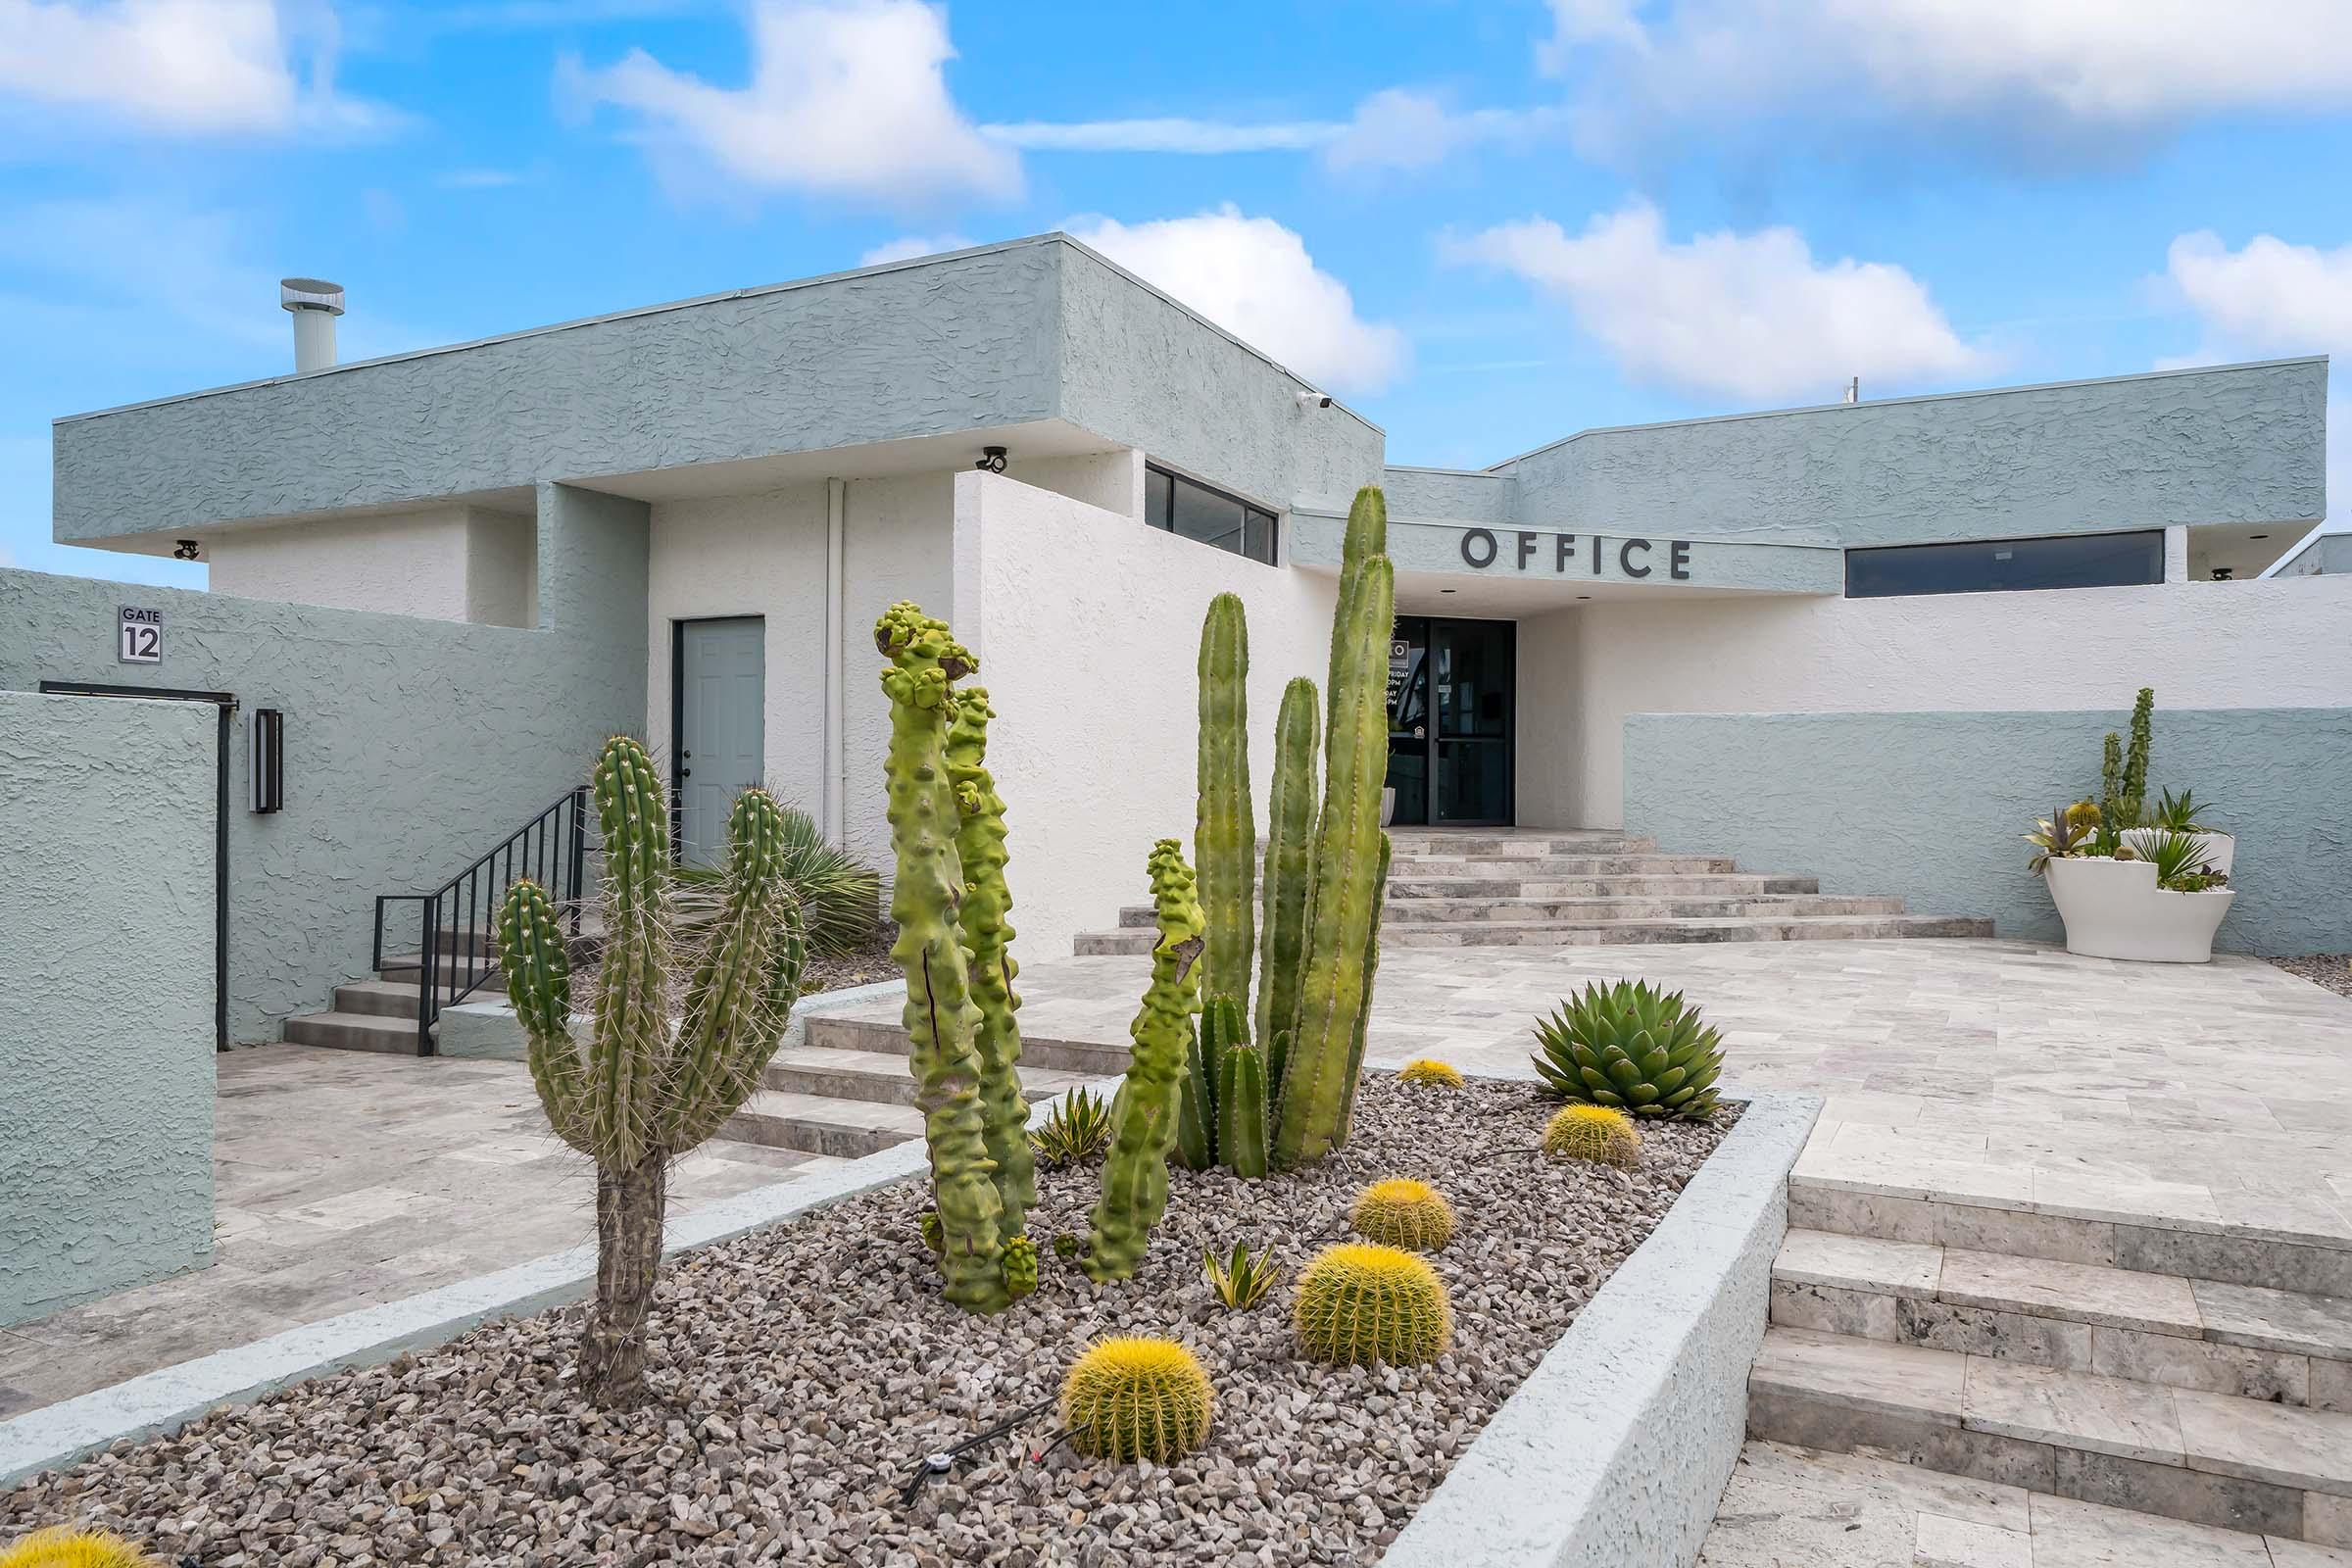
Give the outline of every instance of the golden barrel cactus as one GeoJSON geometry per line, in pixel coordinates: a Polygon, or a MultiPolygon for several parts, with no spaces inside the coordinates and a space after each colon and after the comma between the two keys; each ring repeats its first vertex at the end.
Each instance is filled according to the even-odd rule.
{"type": "Polygon", "coordinates": [[[1446,1198],[1426,1182],[1393,1177],[1369,1185],[1357,1195],[1349,1215],[1351,1228],[1370,1242],[1412,1251],[1431,1252],[1442,1250],[1452,1237],[1456,1223],[1455,1211],[1446,1198]]]}
{"type": "Polygon", "coordinates": [[[0,1552],[0,1568],[162,1568],[159,1560],[112,1533],[51,1527],[24,1538],[0,1552]]]}
{"type": "Polygon", "coordinates": [[[1173,1341],[1145,1337],[1122,1337],[1102,1341],[1080,1357],[1066,1373],[1060,1396],[1059,1420],[1072,1432],[1071,1445],[1083,1453],[1123,1463],[1142,1458],[1164,1465],[1200,1447],[1209,1431],[1213,1394],[1208,1377],[1191,1352],[1173,1341]]]}
{"type": "Polygon", "coordinates": [[[1443,1355],[1451,1347],[1453,1323],[1449,1299],[1442,1282],[1424,1258],[1399,1249],[1372,1244],[1337,1244],[1316,1256],[1300,1277],[1294,1304],[1294,1319],[1300,1350],[1307,1358],[1333,1364],[1423,1364],[1443,1355]]]}
{"type": "Polygon", "coordinates": [[[1397,1072],[1399,1082],[1414,1086],[1457,1089],[1463,1087],[1465,1081],[1461,1072],[1450,1064],[1436,1058],[1422,1057],[1409,1060],[1397,1072]]]}
{"type": "Polygon", "coordinates": [[[1542,1146],[1545,1153],[1630,1169],[1639,1166],[1642,1138],[1630,1115],[1612,1107],[1589,1104],[1570,1104],[1554,1114],[1544,1130],[1542,1146]]]}

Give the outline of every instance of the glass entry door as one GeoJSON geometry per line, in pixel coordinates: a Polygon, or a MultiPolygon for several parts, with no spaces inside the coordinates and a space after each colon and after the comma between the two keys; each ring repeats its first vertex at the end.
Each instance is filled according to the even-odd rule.
{"type": "Polygon", "coordinates": [[[1399,616],[1392,636],[1389,682],[1390,737],[1389,784],[1397,791],[1393,822],[1401,825],[1508,825],[1512,820],[1513,729],[1515,701],[1515,626],[1513,622],[1399,616]]]}

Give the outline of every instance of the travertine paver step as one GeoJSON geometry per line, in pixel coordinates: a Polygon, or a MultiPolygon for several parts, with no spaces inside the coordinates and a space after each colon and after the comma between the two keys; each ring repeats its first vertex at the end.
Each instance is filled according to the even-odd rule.
{"type": "MultiPolygon", "coordinates": [[[[1387,903],[1383,919],[1391,925],[1468,922],[1587,924],[1606,920],[1726,918],[1831,915],[1901,915],[1904,911],[1901,899],[1800,894],[1794,895],[1591,898],[1405,899],[1387,903]]],[[[1155,923],[1155,908],[1148,906],[1129,906],[1120,910],[1121,928],[1148,928],[1155,923]]]]}
{"type": "Polygon", "coordinates": [[[2001,1359],[2341,1412],[2352,1411],[2352,1300],[2105,1266],[1797,1229],[1788,1232],[1772,1272],[1771,1321],[1782,1327],[1986,1355],[2001,1359]]]}
{"type": "Polygon", "coordinates": [[[1504,875],[1527,878],[1618,875],[1725,874],[1738,870],[1734,858],[1720,856],[1641,852],[1616,854],[1576,853],[1503,857],[1426,856],[1392,862],[1392,878],[1419,881],[1462,877],[1492,878],[1504,875]]]}
{"type": "Polygon", "coordinates": [[[2323,1542],[2352,1538],[2352,1415],[2006,1361],[1990,1357],[1775,1327],[1769,1330],[1749,1380],[1749,1433],[1756,1438],[1840,1452],[1862,1452],[2041,1493],[2239,1531],[2323,1542]]]}
{"type": "Polygon", "coordinates": [[[418,1033],[414,1015],[408,1018],[340,1011],[331,1011],[287,1018],[282,1027],[285,1042],[342,1050],[392,1054],[416,1054],[418,1033]]]}
{"type": "MultiPolygon", "coordinates": [[[[762,1081],[765,1088],[789,1093],[899,1105],[913,1105],[918,1088],[904,1052],[880,1053],[804,1045],[780,1049],[764,1070],[762,1081]]],[[[1098,1074],[1053,1070],[1024,1059],[1019,1070],[1025,1092],[1033,1098],[1093,1082],[1098,1074]]]]}
{"type": "Polygon", "coordinates": [[[1392,908],[1400,901],[1474,899],[1534,899],[1742,896],[1812,894],[1820,892],[1817,878],[1738,873],[1528,879],[1487,876],[1428,878],[1401,877],[1393,870],[1387,892],[1392,908]]]}
{"type": "MultiPolygon", "coordinates": [[[[1891,916],[1662,919],[1592,922],[1383,924],[1383,947],[1560,946],[1981,937],[1991,936],[1991,921],[1972,917],[1898,915],[1891,916]]],[[[1148,928],[1078,934],[1073,949],[1080,956],[1149,953],[1153,937],[1148,928]]]]}
{"type": "Polygon", "coordinates": [[[846,1158],[857,1157],[923,1136],[922,1113],[910,1106],[762,1089],[755,1093],[715,1136],[727,1140],[846,1158]]]}
{"type": "Polygon", "coordinates": [[[1652,852],[1656,847],[1654,838],[1606,830],[1530,831],[1504,835],[1468,833],[1419,832],[1408,830],[1390,832],[1394,853],[1398,859],[1415,859],[1432,856],[1505,858],[1524,856],[1582,854],[1635,854],[1652,852]]]}
{"type": "MultiPolygon", "coordinates": [[[[418,985],[413,973],[408,977],[362,981],[336,987],[333,1012],[415,1019],[419,998],[418,985]]],[[[446,986],[439,988],[441,1005],[488,993],[504,995],[504,973],[492,973],[470,992],[462,995],[446,986]]]]}
{"type": "MultiPolygon", "coordinates": [[[[1105,1030],[1110,1038],[1102,1041],[1075,1040],[1023,1032],[1021,1064],[1025,1080],[1032,1070],[1072,1075],[1082,1081],[1124,1073],[1128,1060],[1123,1022],[1105,1030]]],[[[813,1050],[894,1057],[905,1071],[906,1041],[901,1025],[894,1019],[813,1015],[806,1022],[805,1047],[813,1050]]]]}

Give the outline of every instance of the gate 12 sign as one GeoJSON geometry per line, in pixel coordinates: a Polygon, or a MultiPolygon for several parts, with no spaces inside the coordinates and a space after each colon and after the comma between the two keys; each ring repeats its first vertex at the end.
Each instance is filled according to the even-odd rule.
{"type": "Polygon", "coordinates": [[[161,634],[163,619],[160,610],[126,607],[120,608],[118,645],[118,661],[126,663],[161,663],[161,634]]]}

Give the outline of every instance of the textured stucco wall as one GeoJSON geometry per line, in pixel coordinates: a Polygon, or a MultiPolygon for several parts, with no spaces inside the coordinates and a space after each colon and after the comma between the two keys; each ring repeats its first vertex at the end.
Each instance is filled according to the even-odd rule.
{"type": "Polygon", "coordinates": [[[1583,761],[1564,818],[1532,826],[1619,826],[1624,720],[1635,713],[1987,710],[2078,710],[2107,706],[2151,683],[2165,704],[2180,707],[2323,707],[2342,705],[2352,693],[2352,576],[2221,583],[2184,582],[2144,587],[1864,599],[1788,597],[1593,603],[1576,608],[1575,657],[1547,666],[1522,654],[1520,725],[1582,724],[1583,761]]]}
{"type": "Polygon", "coordinates": [[[203,1263],[212,1250],[214,1041],[216,709],[206,704],[50,697],[0,690],[0,797],[9,826],[9,896],[0,900],[0,989],[10,1014],[0,1077],[7,1135],[0,1138],[0,1323],[20,1321],[203,1263]]]}
{"type": "MultiPolygon", "coordinates": [[[[1400,520],[1392,513],[1387,553],[1399,572],[1424,572],[1477,579],[1511,579],[1557,586],[1562,603],[1592,581],[1663,595],[1695,589],[1812,594],[1841,594],[1844,580],[1843,552],[1824,546],[1684,538],[1683,580],[1672,577],[1674,535],[1574,534],[1479,525],[1492,537],[1493,560],[1484,568],[1470,564],[1464,549],[1483,559],[1489,546],[1460,524],[1400,520]],[[1630,543],[1633,538],[1647,539],[1646,548],[1630,543]]],[[[1335,567],[1342,562],[1345,517],[1303,514],[1293,520],[1291,562],[1335,567]]]]}
{"type": "MultiPolygon", "coordinates": [[[[2061,803],[2097,793],[2102,735],[2128,727],[2128,708],[2101,711],[1907,712],[1857,714],[1641,714],[1627,721],[1626,822],[1668,843],[1736,855],[1748,867],[1820,876],[1824,893],[1899,895],[1916,913],[1992,915],[2000,935],[2056,939],[2062,931],[2043,886],[2025,869],[2032,852],[2019,837],[2061,803]]],[[[2352,951],[2352,708],[2168,710],[2160,689],[2150,771],[2151,790],[2188,788],[2214,803],[2211,824],[2238,836],[2232,881],[2240,894],[2218,935],[2221,948],[2274,955],[2352,951]]]]}
{"type": "Polygon", "coordinates": [[[2184,523],[2315,520],[2325,514],[2326,360],[2301,360],[1587,432],[1497,467],[1517,478],[1521,526],[1796,539],[1830,537],[1848,545],[1984,538],[2184,523]]]}
{"type": "Polygon", "coordinates": [[[33,690],[45,679],[234,692],[242,706],[232,754],[230,1032],[239,1043],[275,1038],[277,1019],[325,1006],[334,984],[366,974],[376,894],[429,890],[584,776],[595,746],[613,730],[641,731],[646,715],[645,507],[549,486],[540,522],[543,561],[557,566],[541,592],[554,633],[235,599],[217,595],[0,569],[0,689],[33,690]],[[285,710],[285,811],[251,814],[242,729],[257,706],[285,710]],[[165,660],[159,666],[115,662],[117,608],[128,604],[163,610],[165,660]]]}
{"type": "Polygon", "coordinates": [[[1389,466],[1381,478],[1392,521],[1407,518],[1468,522],[1492,526],[1508,526],[1514,515],[1516,480],[1504,474],[1389,466]]]}
{"type": "Polygon", "coordinates": [[[1323,682],[1336,586],[1331,579],[1263,565],[1001,477],[965,472],[955,477],[957,632],[981,659],[980,678],[1000,715],[991,730],[991,763],[1006,806],[1018,956],[1067,956],[1073,934],[1115,924],[1117,908],[1146,897],[1145,860],[1155,838],[1192,839],[1196,803],[1197,656],[1200,628],[1213,595],[1230,589],[1245,600],[1250,638],[1250,761],[1261,813],[1270,777],[1273,728],[1284,684],[1296,674],[1323,682]]]}
{"type": "Polygon", "coordinates": [[[354,517],[314,519],[304,523],[228,530],[212,535],[205,545],[211,592],[244,598],[517,626],[533,623],[533,521],[524,517],[454,504],[354,517]]]}
{"type": "Polygon", "coordinates": [[[939,261],[766,288],[64,420],[55,425],[55,537],[68,541],[251,517],[442,497],[478,490],[1006,424],[1053,415],[1057,241],[1026,241],[939,261]]]}

